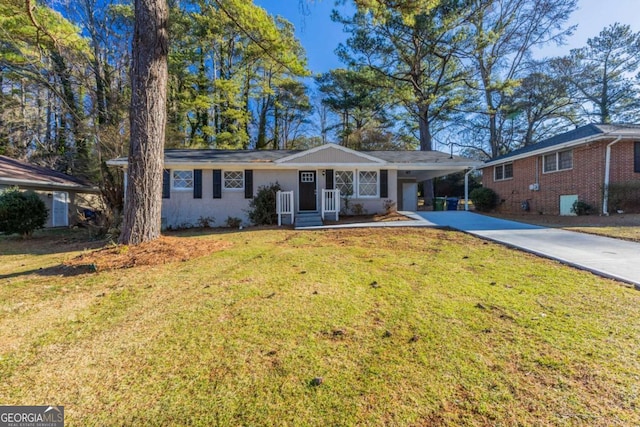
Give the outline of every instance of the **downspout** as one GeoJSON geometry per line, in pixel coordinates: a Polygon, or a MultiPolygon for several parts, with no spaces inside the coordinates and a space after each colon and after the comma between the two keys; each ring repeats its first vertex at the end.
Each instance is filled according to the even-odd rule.
{"type": "Polygon", "coordinates": [[[476,170],[476,167],[474,166],[466,172],[464,177],[465,193],[465,211],[469,211],[469,206],[468,187],[469,187],[468,182],[468,177],[470,173],[476,170]]]}
{"type": "Polygon", "coordinates": [[[609,190],[610,174],[611,150],[612,146],[620,141],[623,137],[619,136],[617,138],[606,146],[605,167],[604,187],[603,198],[602,215],[609,216],[608,207],[609,190]]]}

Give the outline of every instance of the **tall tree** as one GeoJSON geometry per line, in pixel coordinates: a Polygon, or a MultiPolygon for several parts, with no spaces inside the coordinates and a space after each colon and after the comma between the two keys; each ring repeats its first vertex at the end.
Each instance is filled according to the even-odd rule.
{"type": "Polygon", "coordinates": [[[312,109],[307,92],[306,86],[297,80],[289,79],[283,79],[276,89],[274,104],[274,121],[273,126],[279,130],[273,132],[273,149],[291,149],[291,143],[299,137],[303,126],[308,123],[308,117],[312,109]]]}
{"type": "Polygon", "coordinates": [[[386,112],[394,107],[387,89],[375,84],[377,74],[367,69],[335,69],[316,77],[316,82],[319,92],[322,96],[322,103],[340,118],[339,130],[338,135],[341,140],[341,145],[354,149],[362,150],[371,149],[367,136],[384,133],[392,126],[386,112]]]}
{"type": "Polygon", "coordinates": [[[578,123],[578,106],[571,95],[568,81],[560,76],[546,60],[532,62],[529,66],[529,73],[522,79],[518,83],[512,94],[506,95],[503,108],[500,112],[506,117],[502,120],[512,123],[513,139],[508,145],[518,149],[520,145],[527,146],[564,131],[569,127],[578,123]]]}
{"type": "Polygon", "coordinates": [[[168,6],[165,0],[135,0],[135,18],[132,57],[132,95],[130,115],[130,127],[131,139],[128,160],[128,183],[126,189],[126,200],[122,230],[119,241],[124,244],[136,244],[157,239],[160,235],[161,202],[166,114],[166,102],[168,71],[167,59],[168,55],[168,6]]]}
{"type": "Polygon", "coordinates": [[[346,30],[352,34],[346,44],[338,47],[338,54],[350,67],[372,71],[374,75],[374,81],[385,86],[395,101],[414,117],[419,126],[420,150],[429,150],[433,149],[433,135],[435,130],[462,101],[460,89],[467,76],[467,71],[462,67],[458,53],[466,39],[464,25],[471,11],[463,0],[420,1],[409,3],[392,0],[358,1],[361,7],[353,18],[344,18],[334,13],[334,19],[344,24],[346,30]]]}
{"type": "Polygon", "coordinates": [[[600,123],[623,122],[636,122],[640,117],[640,89],[636,75],[640,67],[640,32],[632,33],[630,26],[616,23],[603,29],[597,37],[588,39],[586,47],[571,50],[569,56],[554,60],[554,66],[560,71],[562,78],[570,82],[576,93],[576,101],[584,107],[586,117],[600,123]]]}
{"type": "Polygon", "coordinates": [[[267,131],[273,118],[275,89],[282,79],[298,78],[307,74],[305,67],[304,52],[294,34],[293,26],[284,19],[270,16],[267,12],[250,1],[228,0],[191,0],[177,3],[171,11],[171,25],[172,41],[169,60],[170,67],[168,145],[172,146],[234,148],[247,148],[250,144],[252,122],[258,122],[256,147],[263,148],[267,145],[267,131]]]}
{"type": "Polygon", "coordinates": [[[472,43],[466,57],[476,72],[469,85],[477,90],[479,96],[473,98],[480,100],[467,110],[479,110],[480,118],[477,113],[475,119],[466,118],[465,123],[474,125],[469,130],[475,135],[483,134],[482,146],[475,147],[486,152],[491,159],[510,150],[510,138],[505,138],[505,117],[501,112],[508,97],[518,85],[518,80],[526,75],[527,60],[530,56],[532,47],[540,47],[552,42],[561,43],[566,35],[570,34],[574,28],[565,29],[564,25],[570,14],[576,8],[576,0],[470,0],[475,10],[471,16],[469,28],[472,43]]]}
{"type": "MultiPolygon", "coordinates": [[[[395,101],[411,115],[418,124],[420,149],[424,151],[433,150],[433,135],[463,101],[461,88],[467,77],[467,71],[460,60],[459,52],[467,41],[465,25],[472,11],[467,0],[451,0],[404,2],[393,0],[360,1],[358,13],[351,19],[341,18],[334,13],[334,19],[342,22],[351,35],[345,46],[338,47],[338,55],[352,67],[368,69],[375,74],[375,81],[385,86],[395,101]]],[[[432,180],[423,182],[425,202],[430,203],[433,197],[432,180]]]]}
{"type": "Polygon", "coordinates": [[[80,29],[53,9],[30,0],[15,0],[0,2],[0,14],[3,26],[3,39],[0,45],[0,65],[3,88],[11,88],[3,98],[3,115],[6,121],[3,127],[7,139],[4,144],[16,148],[18,153],[34,152],[50,165],[66,172],[76,172],[78,153],[87,159],[88,150],[81,96],[78,89],[82,74],[81,56],[90,54],[87,41],[80,35],[80,29]],[[17,111],[9,111],[15,106],[17,111]]]}

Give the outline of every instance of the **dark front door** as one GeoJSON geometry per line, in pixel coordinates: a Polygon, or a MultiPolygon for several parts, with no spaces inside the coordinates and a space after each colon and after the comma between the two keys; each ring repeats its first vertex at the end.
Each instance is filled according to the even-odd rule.
{"type": "Polygon", "coordinates": [[[299,209],[302,211],[313,211],[317,210],[317,204],[316,197],[317,193],[316,178],[316,171],[299,171],[299,209]]]}

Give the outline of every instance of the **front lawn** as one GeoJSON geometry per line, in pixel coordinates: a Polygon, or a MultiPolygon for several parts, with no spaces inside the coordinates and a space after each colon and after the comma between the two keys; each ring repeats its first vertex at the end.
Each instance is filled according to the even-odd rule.
{"type": "Polygon", "coordinates": [[[67,426],[104,425],[219,425],[223,426],[428,425],[640,425],[640,293],[621,284],[455,232],[430,229],[370,229],[307,231],[254,229],[235,232],[195,232],[172,235],[188,241],[219,242],[222,249],[208,255],[170,264],[85,273],[57,267],[90,245],[80,239],[43,236],[29,242],[0,236],[0,403],[9,405],[64,405],[67,426]]]}

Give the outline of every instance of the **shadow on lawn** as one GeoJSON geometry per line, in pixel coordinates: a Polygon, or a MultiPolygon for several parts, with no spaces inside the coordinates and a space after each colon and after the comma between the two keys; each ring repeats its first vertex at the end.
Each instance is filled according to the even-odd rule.
{"type": "Polygon", "coordinates": [[[55,229],[53,230],[45,230],[36,232],[32,237],[25,239],[17,235],[0,235],[0,256],[7,255],[46,255],[90,249],[95,249],[103,246],[108,243],[106,240],[99,240],[92,238],[86,230],[55,229]]]}
{"type": "Polygon", "coordinates": [[[95,266],[89,265],[73,266],[57,265],[55,266],[35,269],[6,274],[0,274],[0,280],[4,280],[24,276],[35,275],[45,277],[55,277],[53,276],[71,277],[86,274],[94,273],[97,271],[95,266]]]}

